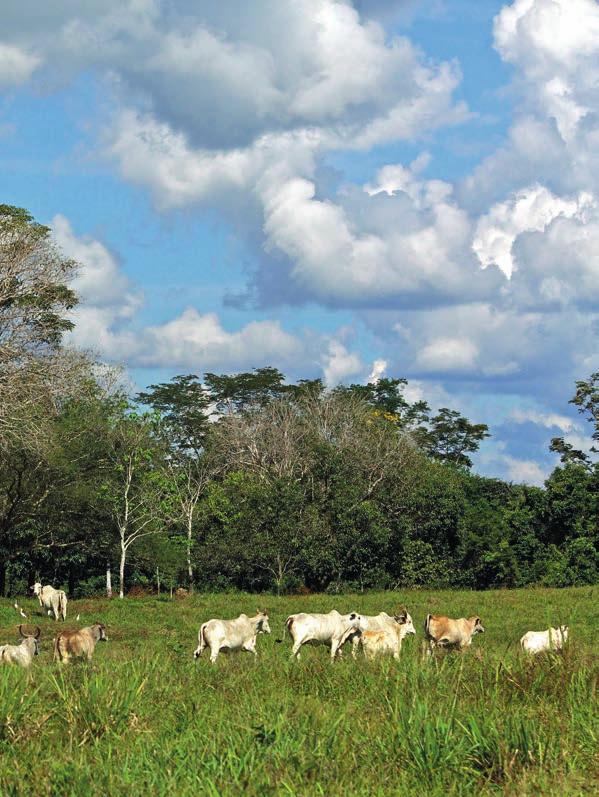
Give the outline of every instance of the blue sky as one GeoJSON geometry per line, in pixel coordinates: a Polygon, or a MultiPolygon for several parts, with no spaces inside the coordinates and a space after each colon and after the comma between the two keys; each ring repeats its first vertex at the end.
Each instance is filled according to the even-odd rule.
{"type": "Polygon", "coordinates": [[[594,0],[276,0],[206,2],[185,0],[58,0],[33,14],[33,0],[4,0],[0,45],[0,182],[3,202],[23,206],[52,227],[59,245],[82,264],[74,286],[82,297],[71,342],[125,367],[139,388],[181,372],[230,371],[275,364],[292,378],[323,376],[328,383],[364,381],[375,373],[409,378],[409,396],[460,410],[493,431],[475,463],[480,472],[539,485],[556,461],[546,448],[551,436],[564,435],[580,446],[588,430],[568,405],[575,381],[599,368],[599,146],[599,4],[594,0]]]}

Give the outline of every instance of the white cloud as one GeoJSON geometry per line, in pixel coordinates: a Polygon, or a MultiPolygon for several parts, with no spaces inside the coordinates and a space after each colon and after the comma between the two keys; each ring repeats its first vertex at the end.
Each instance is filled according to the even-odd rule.
{"type": "Polygon", "coordinates": [[[367,378],[367,383],[375,383],[379,381],[384,375],[387,369],[388,365],[387,361],[383,359],[377,359],[372,363],[371,371],[367,378]]]}
{"type": "Polygon", "coordinates": [[[527,99],[533,104],[538,104],[547,115],[554,119],[563,139],[568,142],[575,136],[581,121],[593,107],[592,100],[597,98],[597,76],[599,72],[599,7],[595,0],[516,0],[512,5],[504,7],[496,19],[494,28],[495,44],[503,59],[519,67],[521,77],[530,87],[527,99]]]}
{"type": "Polygon", "coordinates": [[[35,70],[41,63],[41,58],[33,53],[11,44],[4,43],[0,41],[0,89],[18,86],[28,81],[35,70]]]}
{"type": "Polygon", "coordinates": [[[427,370],[434,371],[453,371],[470,370],[474,368],[478,354],[478,350],[475,344],[467,338],[443,338],[436,338],[426,345],[418,355],[416,364],[427,370]]]}
{"type": "Polygon", "coordinates": [[[534,185],[517,192],[504,202],[496,204],[478,221],[472,247],[484,268],[495,263],[509,279],[517,266],[514,262],[512,249],[517,237],[524,232],[544,231],[553,220],[561,216],[568,218],[584,218],[585,210],[593,205],[593,199],[590,194],[581,192],[576,198],[561,198],[556,196],[544,186],[534,185]]]}
{"type": "Polygon", "coordinates": [[[515,408],[510,414],[508,419],[518,424],[529,422],[548,428],[557,428],[564,432],[570,432],[579,427],[573,420],[564,416],[552,412],[545,413],[530,409],[523,409],[515,408]]]}
{"type": "Polygon", "coordinates": [[[312,368],[320,361],[327,384],[336,384],[347,376],[361,372],[364,367],[360,357],[333,336],[306,333],[300,337],[286,332],[277,320],[252,321],[233,331],[226,330],[215,312],[200,313],[197,308],[187,307],[175,317],[163,323],[140,326],[136,315],[143,305],[143,297],[123,271],[116,257],[99,241],[87,236],[78,238],[65,216],[56,216],[52,224],[54,238],[64,254],[79,262],[79,269],[71,284],[82,301],[71,314],[76,329],[69,333],[70,341],[111,361],[134,367],[188,368],[199,371],[213,368],[223,371],[240,370],[272,364],[290,371],[312,368]]]}
{"type": "Polygon", "coordinates": [[[325,383],[329,386],[334,386],[345,380],[347,377],[355,375],[361,372],[364,366],[360,358],[357,354],[350,352],[342,342],[338,340],[331,340],[329,344],[328,349],[324,354],[322,360],[322,364],[325,383]]]}
{"type": "Polygon", "coordinates": [[[508,480],[518,483],[523,483],[538,486],[542,486],[549,473],[533,460],[523,460],[505,454],[501,459],[506,467],[508,480]]]}

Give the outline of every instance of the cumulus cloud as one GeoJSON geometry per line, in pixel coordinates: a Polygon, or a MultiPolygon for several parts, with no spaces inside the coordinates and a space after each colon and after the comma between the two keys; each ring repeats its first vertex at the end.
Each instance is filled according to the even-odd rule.
{"type": "Polygon", "coordinates": [[[428,371],[460,371],[473,369],[476,363],[478,352],[476,345],[470,340],[466,338],[436,338],[426,345],[417,356],[417,365],[428,371]]]}
{"type": "Polygon", "coordinates": [[[20,85],[28,81],[35,70],[41,63],[40,57],[17,46],[0,41],[0,90],[20,85]]]}
{"type": "Polygon", "coordinates": [[[512,250],[515,241],[523,232],[545,231],[551,222],[558,217],[584,219],[586,210],[594,205],[591,194],[582,191],[576,198],[562,198],[556,196],[544,186],[534,185],[520,190],[504,202],[495,204],[488,213],[481,217],[478,221],[473,244],[473,248],[483,268],[495,263],[509,279],[515,267],[512,250]]]}
{"type": "Polygon", "coordinates": [[[547,428],[555,428],[559,429],[563,432],[570,432],[580,427],[573,420],[557,413],[545,413],[530,409],[522,409],[516,408],[509,414],[509,419],[518,424],[529,422],[540,425],[547,428]]]}
{"type": "Polygon", "coordinates": [[[388,364],[386,360],[382,359],[377,359],[373,362],[369,376],[367,378],[367,383],[375,383],[379,381],[384,375],[387,369],[388,364]]]}
{"type": "Polygon", "coordinates": [[[359,356],[355,353],[350,352],[342,342],[338,340],[331,340],[322,360],[324,379],[326,384],[331,387],[336,385],[343,381],[350,376],[354,376],[362,371],[364,366],[362,361],[359,356]]]}
{"type": "Polygon", "coordinates": [[[125,274],[116,256],[101,242],[89,236],[80,237],[75,234],[69,221],[63,216],[56,216],[52,223],[53,236],[65,255],[77,261],[79,268],[71,284],[81,301],[71,315],[76,327],[69,335],[70,341],[81,347],[94,351],[107,360],[143,368],[187,368],[200,371],[214,368],[225,371],[240,370],[272,364],[292,372],[320,366],[328,384],[336,384],[347,376],[363,371],[362,359],[333,336],[307,334],[298,336],[288,333],[277,320],[252,321],[233,331],[227,330],[215,312],[200,312],[197,308],[189,306],[173,318],[161,324],[139,325],[137,315],[144,303],[143,295],[125,274]]]}

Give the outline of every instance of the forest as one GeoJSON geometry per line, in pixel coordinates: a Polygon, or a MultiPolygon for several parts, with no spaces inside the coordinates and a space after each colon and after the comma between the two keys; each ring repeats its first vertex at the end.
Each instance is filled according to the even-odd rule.
{"type": "Polygon", "coordinates": [[[405,378],[382,378],[376,382],[327,388],[319,378],[289,382],[278,369],[266,366],[235,374],[182,374],[132,395],[122,372],[65,343],[77,297],[69,286],[78,266],[57,249],[50,232],[23,209],[0,204],[0,595],[23,594],[38,577],[78,598],[106,592],[108,571],[121,598],[132,590],[272,591],[281,593],[427,587],[477,589],[539,585],[556,587],[596,584],[599,573],[599,373],[583,374],[573,387],[572,403],[589,422],[590,452],[577,449],[560,437],[547,442],[560,461],[541,488],[481,477],[472,471],[472,456],[490,432],[449,407],[433,411],[426,401],[408,402],[405,378]]]}

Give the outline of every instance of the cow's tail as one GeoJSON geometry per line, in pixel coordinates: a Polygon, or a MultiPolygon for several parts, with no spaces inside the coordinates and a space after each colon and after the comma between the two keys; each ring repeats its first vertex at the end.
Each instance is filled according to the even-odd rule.
{"type": "Polygon", "coordinates": [[[198,649],[198,655],[200,655],[207,646],[207,642],[205,634],[206,628],[208,624],[207,622],[202,624],[198,637],[199,644],[198,649]]]}
{"type": "Polygon", "coordinates": [[[430,633],[429,629],[430,625],[430,621],[432,617],[433,616],[429,613],[426,618],[424,625],[424,626],[425,637],[430,637],[430,633]]]}
{"type": "Polygon", "coordinates": [[[275,640],[277,643],[281,643],[284,641],[287,630],[291,634],[292,627],[295,616],[291,615],[286,619],[283,633],[283,637],[275,640]]]}
{"type": "Polygon", "coordinates": [[[59,591],[58,604],[58,611],[59,615],[64,622],[66,620],[67,606],[67,600],[65,592],[61,590],[59,591]]]}

